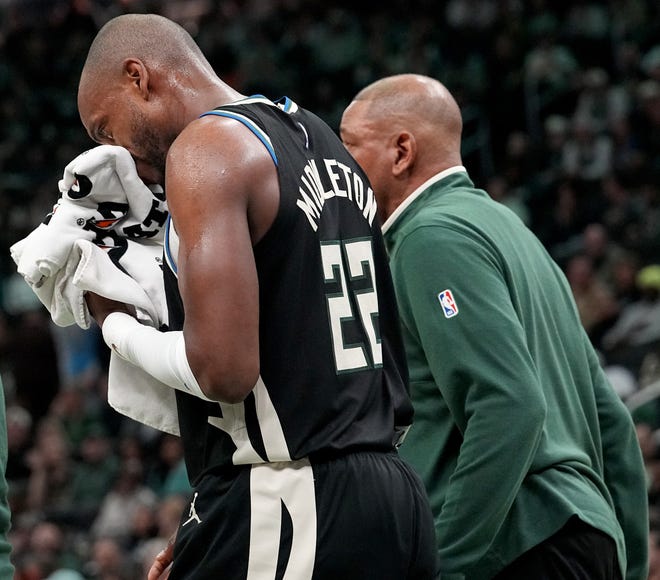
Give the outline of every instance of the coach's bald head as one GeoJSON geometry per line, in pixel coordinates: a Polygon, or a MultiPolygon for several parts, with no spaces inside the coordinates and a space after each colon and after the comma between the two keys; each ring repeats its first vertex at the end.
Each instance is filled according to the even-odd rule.
{"type": "Polygon", "coordinates": [[[82,71],[78,91],[78,107],[83,124],[92,138],[99,143],[120,145],[128,149],[136,160],[141,177],[147,181],[161,181],[167,152],[172,143],[185,126],[205,111],[242,97],[219,79],[195,42],[185,29],[167,18],[153,14],[126,14],[110,20],[99,32],[91,46],[82,71]]]}
{"type": "Polygon", "coordinates": [[[413,74],[403,74],[383,78],[369,85],[358,93],[343,113],[340,130],[343,142],[368,175],[378,200],[381,218],[386,219],[402,201],[427,180],[442,170],[461,164],[461,143],[462,121],[460,110],[455,100],[445,86],[436,80],[425,76],[413,74]]]}

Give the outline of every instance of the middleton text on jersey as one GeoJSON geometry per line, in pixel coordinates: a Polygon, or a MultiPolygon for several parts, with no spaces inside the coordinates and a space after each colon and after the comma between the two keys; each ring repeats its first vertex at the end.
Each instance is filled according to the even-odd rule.
{"type": "Polygon", "coordinates": [[[361,176],[353,171],[349,166],[334,159],[323,159],[323,167],[324,171],[320,171],[314,159],[307,161],[300,179],[298,206],[305,214],[313,230],[317,230],[318,224],[325,202],[334,197],[342,197],[355,203],[369,223],[372,224],[376,213],[376,203],[373,191],[365,182],[361,176]]]}

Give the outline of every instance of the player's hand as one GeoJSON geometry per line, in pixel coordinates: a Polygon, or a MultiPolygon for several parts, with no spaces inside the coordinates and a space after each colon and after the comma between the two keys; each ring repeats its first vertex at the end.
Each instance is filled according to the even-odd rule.
{"type": "Polygon", "coordinates": [[[148,580],[167,580],[169,577],[173,561],[173,552],[176,535],[176,533],[170,537],[166,546],[156,557],[148,573],[148,580]]]}
{"type": "Polygon", "coordinates": [[[86,303],[91,315],[96,321],[101,328],[105,319],[111,312],[122,312],[130,314],[132,316],[136,315],[135,310],[132,306],[101,296],[92,292],[86,292],[85,297],[86,303]]]}

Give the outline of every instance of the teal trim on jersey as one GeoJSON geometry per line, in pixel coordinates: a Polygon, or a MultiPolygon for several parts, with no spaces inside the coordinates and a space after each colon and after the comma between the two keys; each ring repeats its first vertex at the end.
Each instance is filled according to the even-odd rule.
{"type": "Polygon", "coordinates": [[[282,110],[287,113],[291,112],[291,110],[293,106],[293,102],[290,98],[285,96],[280,99],[278,99],[275,103],[279,105],[281,104],[282,106],[282,110]]]}
{"type": "Polygon", "coordinates": [[[276,166],[278,165],[278,160],[269,138],[261,129],[248,118],[236,113],[226,111],[212,110],[214,111],[209,111],[200,115],[202,117],[210,115],[214,115],[233,119],[239,121],[252,131],[255,135],[264,145],[267,149],[276,166]]]}
{"type": "Polygon", "coordinates": [[[171,216],[169,214],[166,222],[165,241],[165,257],[168,264],[173,273],[177,276],[178,270],[171,251],[170,242],[171,220],[171,216]]]}

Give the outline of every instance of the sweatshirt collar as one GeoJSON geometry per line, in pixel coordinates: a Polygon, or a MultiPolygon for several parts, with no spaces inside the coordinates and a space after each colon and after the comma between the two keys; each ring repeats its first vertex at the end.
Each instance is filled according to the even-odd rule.
{"type": "Polygon", "coordinates": [[[450,175],[460,172],[468,173],[464,166],[455,166],[444,170],[431,177],[408,196],[394,211],[381,226],[382,232],[385,233],[416,199],[427,189],[432,185],[450,175]]]}

